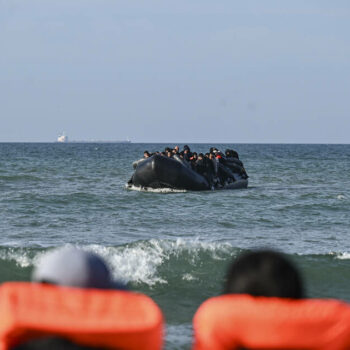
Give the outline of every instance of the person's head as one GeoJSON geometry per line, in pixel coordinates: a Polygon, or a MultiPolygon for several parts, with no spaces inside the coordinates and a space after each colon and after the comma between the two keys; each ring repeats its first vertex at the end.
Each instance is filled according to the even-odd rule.
{"type": "Polygon", "coordinates": [[[146,158],[150,157],[150,153],[146,150],[144,152],[144,158],[146,158]]]}
{"type": "Polygon", "coordinates": [[[214,159],[215,158],[215,154],[212,152],[210,153],[209,154],[209,159],[214,159]]]}
{"type": "Polygon", "coordinates": [[[54,284],[64,286],[83,288],[114,289],[125,289],[125,286],[112,280],[112,277],[109,269],[101,257],[91,252],[72,247],[64,247],[45,254],[39,261],[38,265],[34,269],[32,275],[32,281],[34,282],[54,284]]]}
{"type": "Polygon", "coordinates": [[[183,149],[186,150],[190,151],[190,149],[188,145],[184,145],[183,149]]]}
{"type": "Polygon", "coordinates": [[[233,157],[239,159],[239,157],[238,152],[234,150],[230,150],[231,157],[233,157]]]}
{"type": "Polygon", "coordinates": [[[167,157],[171,158],[172,156],[173,155],[171,151],[170,150],[166,152],[167,157]]]}
{"type": "Polygon", "coordinates": [[[304,294],[302,282],[299,272],[289,260],[283,254],[269,250],[259,250],[257,251],[247,252],[242,254],[233,262],[229,268],[224,289],[224,293],[242,294],[248,294],[256,296],[294,298],[296,299],[303,298],[304,294]]]}
{"type": "Polygon", "coordinates": [[[179,147],[177,144],[174,148],[174,149],[176,152],[177,154],[179,151],[179,147]]]}
{"type": "Polygon", "coordinates": [[[184,154],[188,154],[189,152],[189,151],[186,147],[183,152],[184,154]]]}
{"type": "Polygon", "coordinates": [[[208,158],[209,158],[209,153],[205,153],[205,157],[208,158]]]}
{"type": "Polygon", "coordinates": [[[170,147],[166,147],[165,150],[166,154],[168,152],[171,152],[171,148],[170,147]]]}
{"type": "Polygon", "coordinates": [[[199,153],[198,156],[198,160],[202,160],[204,157],[203,153],[199,153]]]}

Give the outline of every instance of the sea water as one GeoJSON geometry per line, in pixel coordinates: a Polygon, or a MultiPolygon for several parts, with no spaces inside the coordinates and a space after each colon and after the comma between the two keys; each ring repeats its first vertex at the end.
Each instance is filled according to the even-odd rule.
{"type": "Polygon", "coordinates": [[[32,269],[42,255],[53,249],[67,245],[73,245],[100,255],[106,260],[113,272],[114,278],[125,281],[132,290],[143,292],[152,297],[162,308],[166,321],[166,349],[190,349],[192,333],[191,324],[194,312],[205,299],[221,293],[227,265],[242,251],[264,247],[277,249],[286,253],[303,273],[308,297],[331,297],[350,301],[350,145],[189,144],[192,150],[205,153],[212,145],[222,150],[232,148],[238,151],[249,176],[249,189],[221,191],[154,193],[126,190],[125,185],[133,173],[132,162],[140,158],[146,149],[151,152],[164,149],[165,144],[117,144],[1,143],[0,149],[0,281],[29,280],[32,269]]]}

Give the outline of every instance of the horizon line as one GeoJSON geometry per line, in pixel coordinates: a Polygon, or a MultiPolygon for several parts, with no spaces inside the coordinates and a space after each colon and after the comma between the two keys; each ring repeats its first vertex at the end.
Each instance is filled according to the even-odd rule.
{"type": "Polygon", "coordinates": [[[290,142],[279,142],[275,141],[269,142],[234,142],[226,142],[222,141],[218,142],[214,141],[208,142],[195,142],[187,141],[183,142],[169,141],[165,142],[161,141],[154,142],[136,141],[138,142],[130,141],[117,141],[101,140],[91,141],[84,140],[80,141],[70,141],[66,142],[48,141],[0,141],[0,144],[10,143],[33,144],[39,144],[37,143],[46,144],[94,144],[92,143],[101,144],[187,144],[185,143],[192,144],[275,144],[298,145],[349,145],[350,142],[290,142]]]}

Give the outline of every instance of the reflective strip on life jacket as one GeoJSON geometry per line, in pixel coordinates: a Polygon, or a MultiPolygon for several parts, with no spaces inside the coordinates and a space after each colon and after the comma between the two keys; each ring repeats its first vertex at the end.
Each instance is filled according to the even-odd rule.
{"type": "Polygon", "coordinates": [[[296,300],[277,298],[255,297],[247,295],[235,295],[231,294],[212,298],[203,303],[196,312],[193,322],[195,335],[193,350],[232,350],[241,348],[248,349],[302,349],[307,350],[320,349],[324,350],[341,349],[350,349],[350,305],[334,300],[306,299],[296,300]]]}
{"type": "Polygon", "coordinates": [[[162,348],[163,326],[163,318],[159,307],[148,297],[144,295],[127,291],[71,288],[24,282],[4,283],[0,288],[0,349],[5,350],[32,339],[47,336],[61,336],[78,344],[112,349],[135,350],[145,349],[153,350],[162,348]]]}

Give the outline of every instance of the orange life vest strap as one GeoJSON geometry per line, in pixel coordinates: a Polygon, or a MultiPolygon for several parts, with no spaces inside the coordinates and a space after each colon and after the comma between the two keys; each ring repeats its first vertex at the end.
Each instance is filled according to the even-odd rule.
{"type": "Polygon", "coordinates": [[[159,307],[146,295],[126,291],[70,288],[24,282],[4,283],[0,288],[0,350],[6,350],[25,341],[39,337],[56,335],[66,338],[78,344],[115,349],[128,349],[132,350],[141,349],[153,350],[162,348],[163,326],[163,318],[159,307]]]}
{"type": "Polygon", "coordinates": [[[197,311],[194,317],[194,329],[195,335],[194,350],[231,350],[240,348],[253,349],[302,349],[306,350],[321,349],[350,349],[350,305],[334,300],[307,299],[297,300],[275,298],[257,297],[246,295],[235,295],[231,294],[212,298],[203,303],[197,311]]]}

